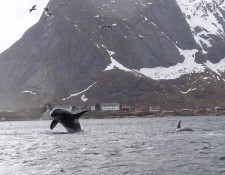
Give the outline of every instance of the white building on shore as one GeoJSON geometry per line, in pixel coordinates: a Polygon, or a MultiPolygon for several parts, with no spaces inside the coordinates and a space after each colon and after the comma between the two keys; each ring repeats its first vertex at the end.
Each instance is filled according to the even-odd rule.
{"type": "Polygon", "coordinates": [[[102,103],[101,106],[101,110],[104,111],[119,111],[120,109],[120,104],[118,103],[102,103]]]}

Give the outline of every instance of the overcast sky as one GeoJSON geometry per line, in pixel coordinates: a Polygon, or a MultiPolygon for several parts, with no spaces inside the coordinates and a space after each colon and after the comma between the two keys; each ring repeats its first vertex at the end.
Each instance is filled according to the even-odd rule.
{"type": "Polygon", "coordinates": [[[0,53],[1,53],[8,48],[19,39],[21,38],[25,31],[36,23],[37,23],[40,18],[40,17],[49,0],[0,0],[0,53]],[[33,11],[29,14],[29,9],[34,5],[36,5],[37,10],[33,11]]]}

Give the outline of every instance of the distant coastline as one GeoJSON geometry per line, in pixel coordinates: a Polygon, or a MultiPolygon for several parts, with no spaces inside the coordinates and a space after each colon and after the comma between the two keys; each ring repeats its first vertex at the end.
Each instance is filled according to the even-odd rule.
{"type": "MultiPolygon", "coordinates": [[[[157,113],[147,112],[141,112],[137,113],[133,112],[110,111],[90,111],[90,112],[86,114],[81,118],[84,119],[98,119],[117,118],[123,118],[127,117],[134,118],[138,117],[145,118],[159,117],[174,116],[222,116],[224,115],[225,117],[225,111],[217,112],[219,113],[201,114],[192,114],[192,115],[184,113],[178,112],[161,112],[157,113]]],[[[8,112],[9,111],[4,112],[0,112],[0,121],[20,121],[39,120],[50,120],[51,118],[49,115],[43,116],[43,112],[38,110],[36,111],[8,112]]]]}
{"type": "Polygon", "coordinates": [[[225,116],[225,111],[222,111],[217,113],[213,113],[197,114],[188,114],[180,112],[161,112],[157,113],[147,112],[141,112],[137,113],[133,112],[119,112],[109,111],[105,112],[101,111],[92,111],[81,117],[84,118],[102,119],[107,118],[115,118],[132,117],[143,117],[147,118],[156,117],[176,116],[211,116],[225,116]]]}

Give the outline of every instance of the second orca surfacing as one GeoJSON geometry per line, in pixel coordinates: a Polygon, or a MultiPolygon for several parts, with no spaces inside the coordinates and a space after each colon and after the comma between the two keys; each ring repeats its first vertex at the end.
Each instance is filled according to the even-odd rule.
{"type": "Polygon", "coordinates": [[[188,128],[184,127],[186,128],[181,128],[181,120],[180,120],[177,127],[176,132],[185,131],[194,131],[190,128],[188,128]]]}
{"type": "Polygon", "coordinates": [[[61,108],[55,108],[57,109],[53,109],[50,113],[51,117],[53,117],[54,118],[50,125],[50,129],[52,130],[58,123],[61,123],[66,129],[68,133],[73,133],[81,131],[81,127],[78,119],[85,113],[89,111],[85,110],[81,112],[75,114],[71,112],[68,110],[61,108]]]}

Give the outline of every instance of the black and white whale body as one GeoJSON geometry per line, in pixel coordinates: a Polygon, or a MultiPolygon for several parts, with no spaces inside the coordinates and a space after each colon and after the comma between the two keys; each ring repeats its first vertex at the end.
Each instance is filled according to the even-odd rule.
{"type": "Polygon", "coordinates": [[[85,113],[89,111],[85,110],[81,112],[75,114],[71,112],[68,110],[61,108],[55,108],[57,109],[53,109],[50,113],[51,117],[55,118],[54,119],[51,123],[50,127],[51,131],[58,123],[61,123],[66,129],[68,133],[73,133],[81,131],[81,127],[78,119],[85,113]]]}
{"type": "Polygon", "coordinates": [[[180,120],[177,127],[176,132],[185,131],[194,131],[190,128],[188,128],[184,127],[186,128],[181,128],[181,120],[180,120]]]}

